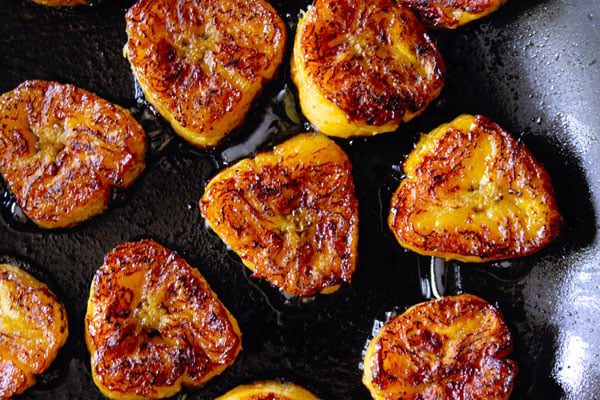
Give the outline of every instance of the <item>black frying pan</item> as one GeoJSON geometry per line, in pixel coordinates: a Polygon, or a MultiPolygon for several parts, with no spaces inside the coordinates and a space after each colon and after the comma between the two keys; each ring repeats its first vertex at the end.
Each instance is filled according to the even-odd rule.
{"type": "MultiPolygon", "coordinates": [[[[208,179],[227,162],[254,150],[251,145],[228,149],[251,138],[269,105],[275,119],[258,149],[264,149],[305,128],[287,119],[277,95],[289,82],[289,68],[285,64],[279,80],[268,85],[245,124],[226,143],[212,151],[200,151],[175,138],[168,127],[136,102],[134,83],[121,49],[126,40],[124,13],[131,2],[107,1],[92,9],[56,10],[17,0],[2,0],[0,18],[0,91],[8,91],[27,79],[40,78],[72,83],[133,110],[153,137],[148,169],[130,191],[117,194],[108,212],[73,229],[56,232],[37,231],[8,210],[12,198],[5,194],[0,229],[0,256],[21,260],[35,274],[49,283],[69,309],[71,338],[50,370],[22,398],[36,399],[101,398],[91,379],[88,354],[83,339],[83,321],[90,282],[105,253],[123,241],[150,237],[179,252],[201,272],[241,324],[244,350],[234,365],[199,390],[187,392],[187,398],[212,399],[235,386],[260,379],[284,378],[305,386],[324,399],[369,399],[369,394],[362,385],[360,365],[364,345],[371,336],[374,322],[426,299],[431,259],[401,250],[384,223],[390,197],[399,180],[398,167],[415,142],[419,134],[464,112],[485,114],[518,137],[546,167],[554,183],[565,224],[559,240],[536,255],[503,263],[476,265],[449,265],[443,277],[447,295],[461,289],[499,305],[515,338],[513,358],[521,366],[512,399],[600,399],[600,242],[596,235],[600,202],[600,33],[600,1],[513,0],[486,19],[453,31],[432,31],[447,64],[447,84],[441,96],[421,117],[392,134],[339,142],[351,157],[360,207],[359,263],[351,286],[304,304],[284,298],[265,284],[251,280],[240,261],[205,225],[196,205],[208,179]]],[[[298,11],[304,5],[282,0],[273,3],[290,26],[290,44],[298,11]]]]}

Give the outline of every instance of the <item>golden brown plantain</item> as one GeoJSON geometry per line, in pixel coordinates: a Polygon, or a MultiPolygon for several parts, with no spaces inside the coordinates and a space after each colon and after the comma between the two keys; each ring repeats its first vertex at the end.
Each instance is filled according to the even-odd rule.
{"type": "Polygon", "coordinates": [[[292,58],[291,69],[292,78],[298,89],[301,107],[305,116],[320,132],[334,136],[347,137],[359,135],[369,135],[396,130],[400,122],[406,122],[423,112],[430,102],[440,94],[444,80],[445,68],[440,54],[420,22],[408,8],[400,7],[389,0],[316,0],[299,21],[292,58]]]}
{"type": "Polygon", "coordinates": [[[7,399],[22,392],[35,384],[35,376],[47,369],[65,343],[68,335],[68,324],[67,315],[64,307],[46,285],[40,282],[24,271],[14,266],[4,264],[0,266],[0,399],[7,399]]]}
{"type": "Polygon", "coordinates": [[[247,385],[239,386],[214,400],[317,400],[319,399],[307,390],[297,385],[290,383],[283,383],[275,381],[266,381],[262,382],[257,382],[247,385]]]}
{"type": "Polygon", "coordinates": [[[95,383],[104,395],[113,399],[133,399],[169,397],[180,391],[182,386],[198,387],[223,371],[234,362],[241,348],[241,334],[236,320],[219,300],[200,273],[174,252],[151,240],[123,243],[107,254],[93,281],[85,321],[85,338],[91,357],[92,374],[95,383]]]}
{"type": "Polygon", "coordinates": [[[440,28],[452,29],[488,15],[495,11],[508,0],[405,0],[399,0],[398,3],[412,9],[421,19],[425,24],[431,27],[440,28]]]}
{"type": "Polygon", "coordinates": [[[380,333],[370,343],[365,354],[363,382],[374,399],[432,400],[437,399],[467,400],[474,399],[497,400],[509,399],[518,369],[515,362],[505,359],[512,350],[511,336],[499,310],[476,296],[466,294],[418,304],[410,308],[404,313],[385,324],[380,333]]]}
{"type": "Polygon", "coordinates": [[[549,243],[558,235],[562,221],[553,194],[553,189],[548,174],[527,149],[496,124],[482,116],[461,115],[451,122],[440,126],[422,137],[404,163],[406,177],[392,197],[388,223],[401,245],[421,254],[470,262],[482,262],[524,256],[536,252],[549,243]]]}
{"type": "Polygon", "coordinates": [[[284,23],[270,4],[263,0],[183,0],[140,0],[126,13],[128,40],[124,52],[147,99],[172,126],[175,132],[194,145],[202,147],[214,146],[243,120],[264,82],[272,79],[282,59],[285,48],[286,32],[284,23]]]}
{"type": "Polygon", "coordinates": [[[200,201],[201,213],[212,228],[241,258],[243,263],[254,272],[253,276],[265,279],[273,285],[292,295],[309,296],[318,292],[330,293],[338,289],[342,282],[350,282],[356,262],[358,227],[358,207],[354,192],[350,161],[345,153],[331,140],[322,135],[304,134],[295,137],[275,147],[273,152],[260,154],[253,159],[245,159],[217,174],[209,183],[200,201]]]}
{"type": "Polygon", "coordinates": [[[8,187],[15,195],[18,203],[28,217],[41,228],[55,228],[72,226],[102,212],[108,205],[111,187],[125,188],[131,185],[145,167],[146,144],[144,131],[128,111],[84,90],[71,85],[44,81],[26,81],[13,90],[0,96],[0,170],[8,187]]]}

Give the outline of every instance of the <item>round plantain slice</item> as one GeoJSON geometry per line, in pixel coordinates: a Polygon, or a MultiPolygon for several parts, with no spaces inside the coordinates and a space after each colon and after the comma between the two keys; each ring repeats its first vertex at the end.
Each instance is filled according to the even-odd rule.
{"type": "Polygon", "coordinates": [[[243,121],[254,99],[261,89],[264,82],[272,79],[281,62],[285,50],[286,30],[284,23],[270,4],[263,0],[183,0],[139,0],[126,14],[128,40],[124,52],[147,99],[172,126],[175,132],[191,143],[199,147],[214,146],[243,121]]]}
{"type": "Polygon", "coordinates": [[[423,23],[430,27],[452,29],[488,15],[495,11],[504,4],[507,0],[412,0],[398,0],[398,4],[411,8],[419,16],[423,23]]]}
{"type": "Polygon", "coordinates": [[[214,400],[320,400],[306,389],[292,383],[283,383],[276,381],[265,381],[263,382],[256,382],[251,384],[239,386],[214,400]]]}
{"type": "Polygon", "coordinates": [[[68,322],[65,308],[47,286],[19,268],[11,265],[0,264],[0,399],[7,399],[24,391],[35,384],[35,377],[47,369],[56,357],[59,351],[66,342],[68,334],[68,322]]]}
{"type": "Polygon", "coordinates": [[[92,373],[95,384],[105,396],[114,399],[162,398],[171,396],[180,391],[183,386],[198,387],[223,371],[234,362],[241,348],[241,334],[236,320],[219,300],[200,273],[174,252],[151,240],[123,243],[108,253],[93,280],[85,321],[85,340],[91,356],[92,373]]]}
{"type": "Polygon", "coordinates": [[[484,116],[461,115],[451,122],[440,126],[422,137],[404,163],[405,177],[392,197],[388,224],[402,246],[421,254],[469,262],[483,262],[525,256],[535,252],[548,244],[558,235],[562,221],[554,197],[549,175],[523,145],[512,138],[507,132],[484,116]]]}
{"type": "Polygon", "coordinates": [[[342,149],[325,136],[313,134],[301,134],[277,146],[272,152],[260,154],[253,159],[245,159],[219,173],[209,182],[200,202],[202,215],[211,227],[240,257],[243,263],[254,272],[253,277],[262,278],[289,294],[299,296],[309,296],[319,292],[326,294],[336,291],[343,282],[350,282],[356,262],[358,227],[358,207],[351,172],[351,163],[342,149]]]}
{"type": "Polygon", "coordinates": [[[472,295],[464,294],[418,304],[410,308],[404,313],[385,324],[379,334],[370,342],[365,355],[363,382],[375,400],[394,399],[412,400],[423,399],[471,399],[504,400],[509,398],[518,369],[515,362],[505,359],[512,350],[511,336],[500,311],[482,299],[472,295]]]}
{"type": "Polygon", "coordinates": [[[445,68],[440,54],[420,22],[410,9],[399,6],[389,0],[316,0],[308,9],[298,23],[291,64],[292,78],[297,87],[302,110],[307,119],[321,132],[328,135],[344,137],[371,135],[396,130],[400,122],[406,122],[423,112],[430,102],[439,95],[443,87],[445,68]]]}
{"type": "Polygon", "coordinates": [[[69,227],[100,213],[107,207],[112,187],[125,188],[131,185],[144,169],[146,148],[145,132],[128,111],[73,85],[36,80],[24,82],[15,89],[0,96],[0,171],[8,187],[14,194],[24,213],[41,228],[54,228],[69,227]]]}

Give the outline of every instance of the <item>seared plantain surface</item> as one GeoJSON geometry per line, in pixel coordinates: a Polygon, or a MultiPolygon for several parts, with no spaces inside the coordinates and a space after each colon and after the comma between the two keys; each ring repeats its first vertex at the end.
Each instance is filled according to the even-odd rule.
{"type": "Polygon", "coordinates": [[[85,321],[85,338],[90,355],[94,382],[105,396],[115,399],[168,398],[180,391],[182,386],[199,387],[233,363],[241,349],[241,334],[236,320],[219,300],[200,273],[174,252],[151,240],[123,243],[107,254],[92,283],[85,321]]]}
{"type": "Polygon", "coordinates": [[[392,399],[414,400],[421,399],[445,399],[460,400],[475,399],[496,400],[507,399],[510,395],[518,368],[514,361],[504,359],[512,350],[511,336],[499,310],[482,299],[472,295],[465,294],[419,304],[409,308],[406,312],[386,323],[379,334],[370,342],[365,356],[363,382],[375,400],[392,399]]]}
{"type": "Polygon", "coordinates": [[[388,223],[401,245],[421,254],[470,262],[480,262],[524,256],[537,251],[549,243],[558,235],[562,220],[557,208],[549,175],[527,149],[496,124],[482,116],[461,115],[451,122],[440,126],[422,137],[404,163],[406,177],[392,197],[388,223]]]}
{"type": "Polygon", "coordinates": [[[408,0],[399,0],[398,3],[413,9],[425,24],[432,27],[452,29],[488,15],[495,11],[508,0],[408,0]]]}
{"type": "Polygon", "coordinates": [[[184,139],[197,146],[214,146],[243,120],[264,82],[272,79],[282,59],[285,48],[286,31],[284,23],[270,4],[263,0],[183,0],[139,0],[126,14],[128,40],[124,52],[147,99],[184,139]]]}
{"type": "Polygon", "coordinates": [[[430,102],[440,94],[444,80],[445,68],[440,54],[420,22],[408,8],[401,7],[389,0],[315,0],[300,20],[298,25],[292,58],[291,69],[292,78],[298,88],[300,104],[304,115],[320,132],[330,135],[344,137],[394,131],[401,122],[406,122],[423,112],[430,102]]]}
{"type": "Polygon", "coordinates": [[[46,285],[40,282],[24,271],[14,266],[4,264],[0,266],[0,399],[7,399],[22,392],[35,384],[35,376],[47,369],[57,355],[61,347],[65,344],[68,334],[68,324],[67,315],[64,307],[46,285]]]}
{"type": "Polygon", "coordinates": [[[349,159],[342,149],[325,136],[313,134],[301,134],[277,146],[272,152],[260,154],[253,159],[245,159],[217,174],[209,183],[200,201],[201,213],[212,228],[241,258],[244,264],[254,272],[253,276],[265,279],[275,286],[292,295],[309,296],[318,292],[330,293],[338,289],[342,282],[350,282],[356,262],[358,227],[358,213],[349,159]]]}
{"type": "Polygon", "coordinates": [[[262,382],[256,382],[251,384],[239,386],[214,400],[317,400],[319,399],[307,390],[297,385],[290,383],[283,383],[275,381],[266,381],[262,382]]]}
{"type": "Polygon", "coordinates": [[[24,82],[15,89],[0,96],[0,170],[6,183],[27,216],[41,228],[69,227],[100,213],[105,209],[109,201],[111,187],[125,188],[131,185],[145,167],[146,144],[144,131],[128,111],[84,90],[71,85],[37,80],[24,82]]]}

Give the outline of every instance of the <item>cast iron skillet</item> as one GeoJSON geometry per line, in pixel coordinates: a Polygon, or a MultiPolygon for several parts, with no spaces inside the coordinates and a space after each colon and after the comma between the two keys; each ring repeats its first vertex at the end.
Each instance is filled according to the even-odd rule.
{"type": "MultiPolygon", "coordinates": [[[[446,295],[460,290],[481,296],[500,307],[514,336],[514,358],[520,368],[512,399],[600,399],[600,242],[596,235],[600,202],[600,53],[599,5],[598,1],[513,0],[486,19],[450,32],[433,32],[447,65],[447,84],[441,96],[421,117],[392,134],[339,142],[351,157],[360,209],[359,263],[351,285],[334,294],[303,303],[286,299],[263,283],[250,280],[240,261],[205,225],[196,206],[207,182],[225,163],[253,151],[253,145],[230,148],[238,143],[258,141],[262,150],[307,127],[286,118],[280,92],[289,84],[287,60],[277,81],[267,87],[239,132],[214,151],[199,151],[171,135],[170,129],[137,102],[134,83],[121,49],[126,40],[124,14],[131,1],[108,0],[93,9],[56,10],[17,0],[2,0],[0,19],[0,91],[9,91],[25,79],[42,78],[72,83],[133,110],[153,137],[148,168],[132,189],[117,195],[108,212],[74,229],[55,232],[35,230],[10,211],[11,197],[5,194],[0,231],[0,256],[18,260],[37,276],[48,282],[68,308],[71,335],[58,360],[21,399],[93,399],[102,397],[92,382],[88,354],[83,339],[83,321],[91,278],[107,252],[121,242],[149,237],[179,252],[202,273],[240,323],[244,349],[235,364],[200,390],[186,392],[189,399],[212,399],[235,386],[260,379],[283,378],[305,386],[324,399],[369,399],[369,394],[362,385],[360,365],[363,349],[378,322],[426,298],[428,284],[421,286],[431,260],[402,250],[384,224],[391,193],[399,183],[401,162],[422,133],[465,112],[485,114],[519,138],[546,167],[553,181],[565,223],[558,241],[534,256],[497,264],[448,266],[446,295]],[[263,138],[251,137],[266,113],[272,121],[262,125],[263,138]]],[[[307,5],[283,0],[273,3],[290,26],[290,44],[299,9],[307,5]]]]}

